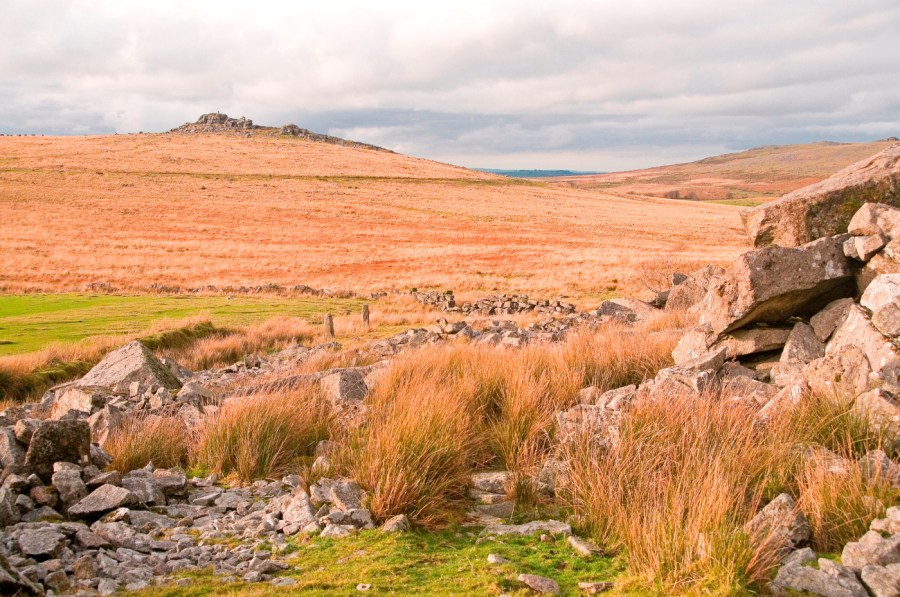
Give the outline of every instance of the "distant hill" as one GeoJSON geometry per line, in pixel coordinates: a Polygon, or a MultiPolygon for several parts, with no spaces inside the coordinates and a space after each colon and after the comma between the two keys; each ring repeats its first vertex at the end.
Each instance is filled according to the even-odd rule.
{"type": "Polygon", "coordinates": [[[896,143],[895,137],[867,143],[848,143],[820,142],[796,145],[768,146],[706,158],[695,162],[630,171],[592,175],[563,176],[550,179],[551,184],[600,191],[621,196],[645,196],[729,203],[736,205],[754,205],[777,198],[791,191],[816,182],[855,162],[875,154],[896,143]]]}
{"type": "Polygon", "coordinates": [[[475,170],[483,172],[516,178],[543,178],[550,177],[573,176],[602,174],[602,172],[581,171],[561,170],[547,170],[529,169],[515,170],[475,168],[475,170]]]}

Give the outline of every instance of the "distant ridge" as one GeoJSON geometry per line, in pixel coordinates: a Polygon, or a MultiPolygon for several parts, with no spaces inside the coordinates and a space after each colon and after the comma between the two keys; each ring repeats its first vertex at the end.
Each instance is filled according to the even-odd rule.
{"type": "Polygon", "coordinates": [[[496,169],[474,168],[477,171],[517,178],[538,178],[549,177],[570,176],[603,174],[603,172],[589,171],[553,170],[542,170],[534,169],[516,170],[496,169]]]}

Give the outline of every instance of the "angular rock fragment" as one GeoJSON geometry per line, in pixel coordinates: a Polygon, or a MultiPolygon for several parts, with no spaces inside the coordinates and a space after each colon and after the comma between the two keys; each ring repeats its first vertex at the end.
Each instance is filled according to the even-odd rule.
{"type": "Polygon", "coordinates": [[[702,303],[700,323],[709,323],[714,333],[731,331],[754,322],[779,322],[790,316],[815,313],[832,300],[853,294],[852,270],[840,247],[845,237],[827,237],[796,248],[770,247],[746,253],[733,262],[726,275],[710,288],[702,303]]]}
{"type": "Polygon", "coordinates": [[[141,341],[135,340],[109,353],[75,385],[79,388],[97,386],[111,389],[116,392],[131,393],[132,384],[136,384],[136,396],[155,386],[177,391],[181,386],[181,382],[152,353],[141,341]]]}

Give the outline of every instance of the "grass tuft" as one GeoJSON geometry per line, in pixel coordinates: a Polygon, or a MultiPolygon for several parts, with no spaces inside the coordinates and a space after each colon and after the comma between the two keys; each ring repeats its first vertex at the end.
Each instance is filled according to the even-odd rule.
{"type": "Polygon", "coordinates": [[[198,432],[198,438],[192,456],[193,465],[197,468],[225,475],[233,474],[244,481],[277,477],[300,469],[304,459],[312,456],[318,442],[328,437],[331,418],[328,403],[317,388],[309,386],[278,394],[254,396],[231,400],[225,403],[219,412],[207,418],[198,432]]]}

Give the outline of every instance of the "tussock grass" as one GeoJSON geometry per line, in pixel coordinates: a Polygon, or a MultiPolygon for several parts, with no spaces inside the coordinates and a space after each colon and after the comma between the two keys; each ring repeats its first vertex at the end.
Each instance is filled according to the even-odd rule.
{"type": "Polygon", "coordinates": [[[233,363],[248,355],[283,348],[293,343],[309,343],[319,333],[314,326],[304,319],[284,316],[277,316],[256,325],[247,326],[232,330],[226,334],[209,335],[190,343],[172,347],[162,352],[191,370],[199,370],[233,363]]]}
{"type": "Polygon", "coordinates": [[[327,402],[316,387],[305,386],[280,394],[253,396],[226,402],[218,413],[206,419],[199,430],[196,444],[192,452],[192,462],[196,468],[225,475],[233,474],[244,481],[276,477],[300,468],[303,458],[313,456],[316,443],[328,437],[331,417],[327,402]]]}
{"type": "Polygon", "coordinates": [[[866,532],[872,520],[884,515],[886,507],[900,501],[900,491],[892,488],[879,472],[869,475],[858,461],[845,461],[840,472],[829,470],[829,458],[827,454],[813,455],[805,463],[799,477],[800,500],[798,505],[809,521],[813,534],[813,544],[817,550],[825,552],[839,551],[847,542],[856,540],[866,532]]]}
{"type": "Polygon", "coordinates": [[[592,447],[586,440],[570,452],[570,506],[580,515],[582,526],[609,551],[624,550],[629,556],[629,571],[646,586],[673,593],[713,588],[729,592],[766,577],[775,561],[758,552],[738,529],[755,514],[761,498],[761,489],[777,457],[753,423],[752,412],[728,402],[674,397],[665,401],[641,401],[623,421],[618,442],[603,451],[592,447]]]}
{"type": "Polygon", "coordinates": [[[869,523],[899,497],[878,475],[866,475],[856,459],[867,451],[881,447],[882,437],[850,401],[836,396],[808,395],[763,426],[755,420],[755,410],[713,395],[698,399],[678,395],[655,401],[641,400],[624,416],[617,441],[600,448],[585,438],[570,448],[566,499],[584,529],[609,551],[621,550],[628,554],[629,572],[643,588],[667,594],[730,594],[749,591],[768,579],[779,560],[779,545],[767,537],[749,537],[741,530],[766,501],[785,491],[793,495],[813,528],[813,548],[830,552],[864,533],[869,523]],[[842,473],[829,472],[829,460],[839,462],[842,473]]]}
{"type": "Polygon", "coordinates": [[[340,464],[372,493],[372,512],[381,517],[404,513],[425,526],[442,524],[456,517],[466,478],[474,468],[497,467],[514,472],[516,498],[526,502],[534,498],[533,482],[551,447],[556,412],[573,404],[586,379],[613,387],[643,381],[669,362],[674,336],[662,335],[642,342],[614,326],[598,331],[575,332],[562,344],[528,346],[520,350],[464,344],[436,347],[398,357],[368,400],[368,425],[344,440],[340,464]]]}
{"type": "Polygon", "coordinates": [[[176,417],[144,416],[132,416],[125,419],[119,428],[112,432],[103,448],[114,458],[109,468],[125,473],[143,467],[152,462],[155,467],[161,468],[182,467],[187,465],[191,440],[182,421],[176,417]]]}

